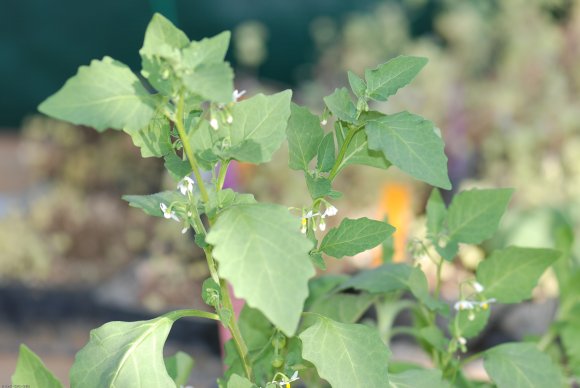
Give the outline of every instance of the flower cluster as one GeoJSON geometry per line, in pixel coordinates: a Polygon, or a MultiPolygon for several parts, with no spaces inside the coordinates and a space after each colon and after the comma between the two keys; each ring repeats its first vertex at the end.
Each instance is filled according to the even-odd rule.
{"type": "MultiPolygon", "coordinates": [[[[210,115],[210,125],[214,130],[218,130],[219,128],[220,121],[229,124],[233,124],[233,117],[229,111],[229,107],[224,104],[219,104],[217,112],[212,111],[210,115]]],[[[238,102],[239,100],[246,92],[245,90],[239,91],[237,89],[233,91],[232,96],[233,103],[238,102]]]]}
{"type": "Polygon", "coordinates": [[[314,213],[311,209],[305,214],[303,214],[302,219],[301,226],[302,224],[301,231],[303,233],[307,233],[308,225],[311,219],[313,231],[316,231],[318,226],[322,232],[326,229],[326,225],[325,218],[336,215],[338,213],[338,209],[332,205],[328,205],[323,213],[318,212],[314,213]]]}
{"type": "MultiPolygon", "coordinates": [[[[181,193],[182,195],[187,196],[191,200],[193,194],[195,182],[190,177],[186,176],[178,183],[177,188],[181,193]]],[[[181,222],[174,209],[178,205],[177,201],[168,205],[162,201],[159,205],[165,219],[172,219],[177,222],[181,222]]],[[[187,216],[184,222],[184,226],[181,231],[182,234],[185,234],[189,228],[189,223],[188,218],[192,216],[192,211],[187,211],[187,216]]]]}
{"type": "Polygon", "coordinates": [[[286,377],[288,376],[283,375],[281,381],[272,380],[274,381],[270,382],[275,385],[277,385],[283,388],[290,388],[291,386],[290,384],[295,381],[299,380],[298,371],[295,371],[293,375],[289,378],[286,377]]]}

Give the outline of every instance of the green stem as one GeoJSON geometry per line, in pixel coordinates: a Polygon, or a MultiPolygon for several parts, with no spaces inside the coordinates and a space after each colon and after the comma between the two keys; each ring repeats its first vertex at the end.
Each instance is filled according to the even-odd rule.
{"type": "Polygon", "coordinates": [[[187,137],[183,122],[184,104],[184,98],[183,93],[181,91],[177,106],[177,110],[175,120],[175,124],[184,149],[185,153],[190,164],[200,190],[200,192],[203,202],[208,202],[209,198],[206,188],[204,183],[192,149],[187,137]]]}
{"type": "Polygon", "coordinates": [[[390,337],[392,338],[398,335],[402,335],[402,334],[411,336],[415,338],[419,338],[419,336],[416,329],[415,329],[411,327],[401,326],[396,326],[398,327],[393,327],[390,332],[390,337]]]}
{"type": "Polygon", "coordinates": [[[216,191],[218,191],[222,190],[224,184],[228,169],[231,160],[227,159],[229,160],[223,161],[222,162],[219,171],[216,187],[216,191]]]}
{"type": "Polygon", "coordinates": [[[557,335],[557,331],[552,327],[550,327],[548,331],[543,335],[537,345],[538,348],[543,352],[547,349],[550,344],[556,339],[557,335]]]}
{"type": "Polygon", "coordinates": [[[346,137],[339,151],[339,153],[331,170],[329,174],[329,180],[331,181],[335,178],[339,171],[342,166],[341,166],[348,147],[351,141],[354,136],[362,127],[350,127],[346,137]]]}
{"type": "Polygon", "coordinates": [[[164,315],[164,316],[174,320],[184,317],[194,317],[205,318],[215,320],[220,320],[219,316],[216,314],[198,310],[192,309],[181,309],[183,310],[178,310],[170,312],[164,315]]]}
{"type": "Polygon", "coordinates": [[[253,374],[249,358],[249,354],[247,346],[244,341],[238,326],[230,296],[226,281],[222,279],[220,281],[220,289],[224,308],[229,309],[232,313],[232,319],[228,322],[228,326],[244,368],[247,378],[251,381],[253,381],[253,374]]]}
{"type": "Polygon", "coordinates": [[[439,262],[437,264],[436,283],[435,287],[434,294],[435,299],[439,299],[440,293],[441,284],[441,280],[442,268],[444,263],[444,259],[440,258],[439,262]]]}

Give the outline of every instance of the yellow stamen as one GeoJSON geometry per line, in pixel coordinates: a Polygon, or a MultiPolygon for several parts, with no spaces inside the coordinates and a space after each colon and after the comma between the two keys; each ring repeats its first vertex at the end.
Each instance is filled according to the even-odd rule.
{"type": "Polygon", "coordinates": [[[488,303],[482,303],[481,306],[483,310],[487,310],[489,307],[488,303]]]}

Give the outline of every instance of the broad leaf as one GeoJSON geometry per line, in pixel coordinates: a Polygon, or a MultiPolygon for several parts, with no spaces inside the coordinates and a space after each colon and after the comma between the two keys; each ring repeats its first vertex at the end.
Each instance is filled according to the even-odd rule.
{"type": "Polygon", "coordinates": [[[437,388],[444,388],[448,386],[443,381],[441,371],[436,369],[413,369],[394,374],[390,374],[390,388],[418,388],[422,387],[437,388]]]}
{"type": "Polygon", "coordinates": [[[289,145],[289,168],[296,170],[302,170],[307,171],[309,163],[314,157],[324,136],[324,133],[320,125],[318,116],[311,113],[307,108],[301,107],[295,104],[291,104],[291,113],[286,131],[289,145]]]}
{"type": "Polygon", "coordinates": [[[335,161],[335,147],[334,136],[332,132],[329,132],[323,139],[318,148],[317,159],[317,169],[322,172],[329,172],[334,165],[335,161]]]}
{"type": "Polygon", "coordinates": [[[172,356],[165,358],[165,366],[169,375],[173,380],[178,387],[186,385],[194,365],[194,360],[187,354],[183,352],[179,351],[172,356]]]}
{"type": "Polygon", "coordinates": [[[114,387],[175,387],[175,383],[167,371],[163,357],[163,347],[173,323],[178,319],[185,316],[209,316],[214,314],[205,313],[192,310],[184,310],[172,312],[151,320],[134,322],[111,322],[91,331],[90,340],[77,354],[74,363],[70,372],[71,386],[87,388],[114,387]]]}
{"type": "Polygon", "coordinates": [[[287,122],[290,115],[290,105],[291,91],[287,90],[270,96],[259,94],[249,99],[234,104],[231,110],[233,121],[230,127],[220,128],[220,134],[225,138],[230,138],[231,148],[224,151],[224,155],[240,161],[244,161],[258,164],[270,161],[274,152],[280,147],[285,138],[287,122]]]}
{"type": "Polygon", "coordinates": [[[124,131],[130,135],[135,146],[140,147],[142,158],[151,157],[162,157],[173,152],[172,142],[170,136],[170,125],[168,120],[163,114],[157,113],[147,126],[141,129],[135,130],[124,129],[124,131]]]}
{"type": "Polygon", "coordinates": [[[331,181],[327,178],[321,176],[315,177],[306,172],[305,174],[308,191],[313,199],[323,197],[328,195],[332,192],[331,181]]]}
{"type": "Polygon", "coordinates": [[[203,64],[197,67],[193,72],[182,75],[183,83],[189,92],[196,94],[209,101],[223,103],[227,103],[232,101],[233,85],[233,71],[228,63],[222,62],[223,63],[203,64]]]}
{"type": "Polygon", "coordinates": [[[492,380],[497,384],[498,388],[531,388],[560,387],[564,386],[562,377],[559,370],[553,363],[549,356],[541,352],[534,344],[528,343],[508,343],[491,348],[485,352],[484,361],[484,367],[492,380]]]}
{"type": "Polygon", "coordinates": [[[464,191],[458,194],[454,197],[448,210],[447,219],[448,234],[450,239],[460,242],[473,244],[477,244],[491,237],[497,229],[499,222],[507,207],[509,201],[513,192],[513,189],[489,189],[481,190],[473,189],[468,191],[464,191]]]}
{"type": "Polygon", "coordinates": [[[228,381],[227,386],[227,388],[253,388],[258,387],[246,378],[236,374],[233,374],[228,381]]]}
{"type": "Polygon", "coordinates": [[[192,169],[191,165],[187,159],[185,160],[175,154],[176,153],[172,151],[164,156],[165,163],[163,164],[175,181],[179,181],[188,175],[192,173],[192,169]]]}
{"type": "Polygon", "coordinates": [[[502,250],[497,250],[488,258],[479,264],[476,273],[477,281],[484,286],[483,295],[487,298],[494,298],[501,303],[516,303],[529,298],[540,277],[548,267],[560,257],[560,252],[552,249],[530,248],[510,247],[502,250]]]}
{"type": "MultiPolygon", "coordinates": [[[[163,212],[161,211],[160,204],[163,203],[168,206],[175,202],[181,203],[187,201],[187,198],[176,191],[166,191],[149,195],[125,195],[121,198],[129,203],[130,206],[142,209],[146,214],[157,217],[163,217],[163,212]]],[[[179,208],[175,209],[179,211],[179,208]]]]}
{"type": "MultiPolygon", "coordinates": [[[[362,130],[358,130],[350,141],[339,169],[341,169],[349,165],[364,165],[381,169],[386,169],[391,166],[391,163],[387,160],[382,152],[369,149],[368,145],[366,132],[362,130]]],[[[336,134],[338,143],[338,147],[341,147],[346,136],[346,129],[337,124],[336,129],[336,134]]]]}
{"type": "MultiPolygon", "coordinates": [[[[229,44],[231,35],[229,31],[225,31],[210,38],[205,38],[200,41],[192,41],[183,51],[184,65],[188,68],[196,68],[201,65],[209,65],[223,63],[229,44]]],[[[231,101],[231,94],[228,102],[231,101]]]]}
{"type": "Polygon", "coordinates": [[[378,245],[388,238],[396,229],[388,224],[381,221],[372,220],[364,217],[359,219],[351,219],[345,218],[338,227],[331,229],[324,238],[320,246],[319,250],[331,256],[338,258],[345,256],[352,256],[372,248],[378,245]]]}
{"type": "Polygon", "coordinates": [[[337,288],[340,284],[345,282],[349,277],[346,275],[330,275],[326,274],[314,278],[309,281],[309,295],[305,303],[305,309],[309,309],[311,305],[321,298],[330,293],[333,289],[337,288]]]}
{"type": "Polygon", "coordinates": [[[360,98],[365,96],[365,94],[367,87],[364,80],[362,80],[359,76],[354,73],[350,71],[348,71],[348,78],[351,89],[356,96],[360,98]]]}
{"type": "Polygon", "coordinates": [[[332,113],[340,120],[352,123],[356,123],[357,119],[357,111],[346,88],[341,88],[335,90],[332,94],[324,98],[325,103],[332,113]]]}
{"type": "Polygon", "coordinates": [[[308,253],[312,247],[312,243],[300,233],[300,218],[291,216],[286,207],[270,204],[250,204],[234,206],[222,212],[205,240],[214,246],[213,254],[219,263],[219,275],[232,283],[237,296],[245,299],[249,305],[262,311],[268,319],[288,335],[293,335],[297,327],[304,302],[308,294],[308,279],[315,275],[308,253]]]}
{"type": "Polygon", "coordinates": [[[449,331],[456,337],[472,338],[480,334],[487,324],[490,316],[490,309],[478,309],[473,311],[463,310],[458,311],[456,316],[449,323],[449,331]],[[473,314],[472,319],[469,319],[471,314],[473,314]]]}
{"type": "Polygon", "coordinates": [[[366,95],[373,99],[381,101],[386,101],[388,97],[395,94],[397,90],[411,82],[420,71],[426,64],[428,60],[421,57],[399,56],[379,66],[375,69],[365,71],[365,77],[367,84],[366,95]]]}
{"type": "Polygon", "coordinates": [[[135,131],[145,127],[153,117],[157,103],[157,98],[150,94],[127,66],[109,57],[105,57],[101,60],[93,60],[89,66],[81,66],[76,75],[68,80],[62,88],[43,102],[38,108],[41,112],[53,117],[76,124],[90,126],[100,131],[110,128],[117,129],[125,128],[130,131],[135,131]]]}
{"type": "Polygon", "coordinates": [[[447,211],[446,207],[440,192],[438,189],[433,189],[427,203],[427,230],[429,235],[434,239],[438,236],[441,231],[446,217],[447,211]]]}
{"type": "Polygon", "coordinates": [[[49,388],[62,388],[63,384],[49,371],[39,357],[25,345],[21,345],[17,362],[16,369],[11,380],[13,386],[21,386],[49,388]]]}
{"type": "Polygon", "coordinates": [[[346,323],[356,323],[369,308],[376,298],[376,296],[368,294],[353,294],[337,293],[335,294],[326,295],[316,300],[316,302],[312,305],[308,311],[322,315],[336,321],[346,323]]]}
{"type": "Polygon", "coordinates": [[[370,120],[365,127],[368,140],[369,148],[373,150],[382,151],[387,159],[394,165],[417,179],[424,181],[432,185],[450,190],[451,186],[447,173],[447,158],[444,152],[444,143],[440,136],[435,133],[433,124],[419,116],[405,112],[401,112],[393,115],[386,115],[370,120]]]}
{"type": "Polygon", "coordinates": [[[303,358],[311,362],[315,365],[319,375],[326,380],[335,388],[355,388],[384,387],[389,385],[388,366],[390,354],[388,349],[383,343],[377,331],[370,327],[357,324],[346,324],[337,322],[316,314],[316,323],[307,329],[299,335],[303,346],[303,358]]]}
{"type": "Polygon", "coordinates": [[[217,214],[231,206],[242,204],[248,204],[257,203],[253,195],[253,194],[240,193],[236,192],[231,189],[224,189],[216,193],[214,192],[210,193],[209,201],[205,205],[206,210],[205,211],[209,218],[213,218],[217,214]]]}

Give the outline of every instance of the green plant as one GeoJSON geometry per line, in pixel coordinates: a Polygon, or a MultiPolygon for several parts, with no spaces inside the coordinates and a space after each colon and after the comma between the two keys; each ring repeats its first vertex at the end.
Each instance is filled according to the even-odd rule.
{"type": "MultiPolygon", "coordinates": [[[[339,212],[330,202],[342,195],[331,187],[334,179],[349,165],[358,164],[387,170],[392,164],[415,178],[444,189],[450,189],[443,142],[434,124],[407,111],[389,115],[371,109],[372,101],[384,101],[408,84],[427,63],[426,58],[401,56],[364,73],[364,79],[349,72],[349,82],[356,101],[345,87],[324,98],[327,107],[321,117],[291,102],[290,90],[267,96],[260,94],[238,102],[241,93],[233,90],[233,72],[224,59],[230,35],[226,33],[193,43],[161,15],[155,15],[147,30],[141,54],[148,88],[124,65],[108,57],[93,61],[38,107],[42,112],[57,118],[94,127],[100,131],[110,128],[126,131],[145,157],[160,157],[177,182],[177,190],[148,195],[124,196],[129,203],[148,214],[181,222],[184,234],[191,228],[195,233],[195,243],[204,250],[211,276],[202,286],[203,300],[216,311],[177,310],[145,322],[111,322],[93,331],[89,343],[78,353],[70,374],[72,387],[134,386],[165,387],[185,385],[192,360],[180,354],[164,361],[162,348],[173,323],[184,316],[217,320],[232,333],[232,340],[226,344],[228,370],[219,385],[227,388],[288,386],[298,378],[312,388],[327,383],[334,387],[376,387],[472,385],[462,373],[467,340],[485,327],[491,303],[516,303],[528,298],[539,277],[561,254],[555,250],[512,247],[497,251],[478,266],[476,278],[463,284],[454,314],[440,298],[441,268],[454,258],[460,243],[477,244],[493,235],[512,195],[509,189],[464,191],[446,208],[438,190],[433,191],[428,204],[428,235],[414,246],[416,255],[430,255],[438,268],[434,293],[430,293],[426,276],[419,266],[393,262],[351,277],[340,275],[315,277],[315,268],[325,269],[325,255],[339,259],[373,248],[388,239],[395,229],[385,222],[364,218],[344,220],[321,237],[319,231],[326,231],[326,220],[339,212]],[[286,138],[289,144],[291,169],[303,171],[312,202],[292,208],[257,202],[252,195],[222,188],[230,161],[235,160],[258,164],[268,162],[286,138]],[[390,363],[389,339],[397,329],[416,337],[433,361],[434,369],[390,363]],[[392,328],[393,318],[404,309],[413,311],[413,328],[392,328]],[[234,315],[228,283],[247,304],[238,318],[234,315]],[[376,327],[356,323],[372,305],[379,311],[376,327]],[[437,326],[437,318],[449,320],[448,331],[437,326]],[[323,128],[332,117],[335,126],[325,133],[323,128]],[[413,300],[401,299],[404,293],[411,293],[413,300]]],[[[489,375],[498,386],[546,386],[562,380],[559,369],[532,344],[516,343],[497,346],[482,354],[489,375]]],[[[12,383],[25,384],[35,381],[48,388],[60,386],[34,354],[24,347],[12,383]]]]}

